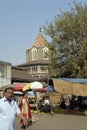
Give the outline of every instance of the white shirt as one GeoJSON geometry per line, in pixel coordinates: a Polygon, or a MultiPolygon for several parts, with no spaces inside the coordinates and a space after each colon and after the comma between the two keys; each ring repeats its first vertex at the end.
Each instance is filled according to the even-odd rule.
{"type": "Polygon", "coordinates": [[[0,130],[14,130],[14,122],[17,114],[18,115],[20,112],[20,110],[16,102],[17,101],[12,100],[10,105],[10,103],[9,103],[5,97],[4,97],[0,99],[0,130]]]}
{"type": "Polygon", "coordinates": [[[45,99],[44,102],[46,104],[50,104],[50,103],[48,99],[45,99]]]}

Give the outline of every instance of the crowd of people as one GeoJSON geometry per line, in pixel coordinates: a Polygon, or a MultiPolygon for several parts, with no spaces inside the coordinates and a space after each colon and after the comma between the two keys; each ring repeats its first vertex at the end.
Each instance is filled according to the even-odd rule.
{"type": "MultiPolygon", "coordinates": [[[[3,93],[3,97],[0,97],[0,123],[3,125],[0,125],[0,130],[4,129],[5,130],[14,130],[14,123],[16,119],[16,116],[20,117],[19,118],[19,123],[20,127],[27,130],[27,128],[31,125],[33,125],[32,120],[32,114],[30,109],[30,105],[28,95],[28,91],[24,91],[20,101],[20,103],[18,103],[13,93],[14,93],[14,89],[12,87],[8,87],[4,89],[3,93]]],[[[87,99],[86,97],[78,96],[79,97],[75,96],[72,96],[72,98],[69,97],[68,104],[68,109],[73,109],[78,106],[79,110],[83,110],[87,108],[87,99]]],[[[40,112],[51,113],[52,111],[52,105],[51,107],[49,97],[43,97],[43,98],[39,100],[37,107],[37,108],[40,112]]],[[[61,104],[60,103],[60,107],[61,107],[65,109],[67,109],[67,106],[65,101],[63,97],[61,104]]],[[[65,99],[67,99],[66,97],[65,99]]]]}

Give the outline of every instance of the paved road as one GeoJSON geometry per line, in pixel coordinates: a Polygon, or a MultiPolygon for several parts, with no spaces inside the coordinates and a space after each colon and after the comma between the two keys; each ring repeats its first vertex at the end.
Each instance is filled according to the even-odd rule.
{"type": "MultiPolygon", "coordinates": [[[[29,130],[87,130],[87,116],[82,116],[68,115],[54,114],[56,115],[52,116],[48,114],[34,114],[34,116],[39,118],[39,120],[35,123],[33,123],[33,125],[29,127],[29,130]]],[[[18,124],[18,120],[16,120],[15,129],[16,130],[22,130],[18,124]]]]}

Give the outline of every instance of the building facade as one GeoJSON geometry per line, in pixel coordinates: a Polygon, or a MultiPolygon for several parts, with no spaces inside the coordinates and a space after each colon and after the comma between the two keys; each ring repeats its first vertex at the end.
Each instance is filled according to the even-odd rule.
{"type": "Polygon", "coordinates": [[[0,61],[0,88],[2,86],[11,84],[11,63],[0,61]]]}
{"type": "Polygon", "coordinates": [[[33,46],[31,48],[27,48],[26,53],[26,63],[18,65],[18,67],[22,67],[26,72],[28,72],[29,75],[31,75],[32,79],[37,80],[44,80],[48,78],[49,77],[48,68],[49,61],[48,54],[49,50],[48,43],[44,36],[42,35],[41,31],[40,31],[34,42],[33,46]]]}

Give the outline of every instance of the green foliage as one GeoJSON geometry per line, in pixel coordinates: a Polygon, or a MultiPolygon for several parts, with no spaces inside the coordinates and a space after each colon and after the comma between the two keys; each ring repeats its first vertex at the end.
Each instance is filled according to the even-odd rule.
{"type": "Polygon", "coordinates": [[[81,3],[79,3],[73,2],[74,6],[73,8],[70,8],[70,10],[65,12],[61,12],[61,14],[56,16],[54,19],[54,21],[50,23],[46,23],[46,26],[43,26],[43,28],[46,34],[51,37],[52,40],[50,44],[50,51],[48,55],[49,55],[50,59],[49,71],[51,76],[72,77],[79,77],[86,78],[87,76],[87,6],[85,5],[81,5],[81,3]]]}

